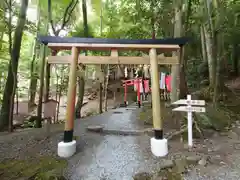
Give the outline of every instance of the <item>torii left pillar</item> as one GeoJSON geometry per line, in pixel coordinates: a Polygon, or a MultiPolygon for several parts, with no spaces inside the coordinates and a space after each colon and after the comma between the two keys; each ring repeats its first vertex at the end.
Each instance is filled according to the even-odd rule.
{"type": "Polygon", "coordinates": [[[154,137],[152,137],[150,142],[151,146],[151,150],[154,155],[158,157],[162,157],[167,155],[168,153],[168,144],[167,139],[163,138],[163,125],[161,111],[160,99],[159,80],[159,76],[157,58],[157,53],[156,49],[151,49],[149,53],[150,59],[151,70],[152,92],[152,107],[153,119],[154,133],[154,137]]]}
{"type": "Polygon", "coordinates": [[[69,83],[67,97],[67,107],[66,116],[64,133],[64,137],[63,141],[58,144],[58,156],[65,158],[71,157],[71,156],[75,154],[76,150],[76,142],[73,138],[74,122],[75,103],[76,95],[76,76],[78,61],[78,56],[79,52],[77,48],[76,47],[72,47],[72,59],[70,67],[69,83]]]}

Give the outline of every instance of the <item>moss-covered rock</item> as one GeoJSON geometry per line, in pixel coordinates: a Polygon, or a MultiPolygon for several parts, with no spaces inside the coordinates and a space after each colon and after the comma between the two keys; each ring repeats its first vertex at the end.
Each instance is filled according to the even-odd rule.
{"type": "Polygon", "coordinates": [[[11,160],[4,162],[0,164],[0,179],[2,180],[6,180],[13,179],[11,180],[18,179],[25,179],[44,180],[52,180],[50,179],[59,180],[64,180],[64,178],[62,175],[62,170],[67,166],[67,162],[66,160],[58,159],[51,157],[39,157],[35,159],[21,160],[11,160]]]}
{"type": "Polygon", "coordinates": [[[142,173],[137,173],[133,178],[133,180],[152,180],[153,175],[149,173],[145,172],[140,172],[142,173]]]}
{"type": "Polygon", "coordinates": [[[163,160],[165,161],[162,166],[158,172],[152,173],[142,172],[137,174],[132,178],[135,180],[162,180],[183,180],[183,174],[187,172],[187,170],[197,164],[201,158],[200,156],[189,156],[187,157],[182,157],[178,159],[172,160],[163,160]],[[166,167],[165,163],[166,161],[168,165],[166,167]]]}
{"type": "Polygon", "coordinates": [[[198,124],[203,128],[210,128],[218,131],[222,131],[229,128],[228,127],[231,125],[231,119],[227,112],[224,109],[220,108],[214,108],[213,106],[209,105],[207,105],[206,108],[206,113],[197,113],[196,115],[198,120],[198,124]]]}
{"type": "Polygon", "coordinates": [[[156,176],[156,180],[157,180],[158,177],[160,180],[160,178],[168,180],[183,180],[182,174],[172,169],[166,169],[164,170],[160,170],[160,172],[159,172],[157,177],[156,176]]]}

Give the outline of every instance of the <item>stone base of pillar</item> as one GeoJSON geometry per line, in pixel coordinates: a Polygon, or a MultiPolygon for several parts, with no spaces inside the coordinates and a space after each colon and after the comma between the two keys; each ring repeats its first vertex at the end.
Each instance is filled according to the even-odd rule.
{"type": "Polygon", "coordinates": [[[167,155],[168,153],[168,140],[166,139],[157,139],[153,137],[154,138],[151,138],[150,142],[151,146],[151,150],[154,156],[161,157],[163,157],[167,155]]]}
{"type": "Polygon", "coordinates": [[[68,158],[74,155],[76,151],[76,142],[74,139],[72,142],[68,142],[66,143],[62,141],[63,142],[58,143],[58,156],[64,158],[68,158]]]}

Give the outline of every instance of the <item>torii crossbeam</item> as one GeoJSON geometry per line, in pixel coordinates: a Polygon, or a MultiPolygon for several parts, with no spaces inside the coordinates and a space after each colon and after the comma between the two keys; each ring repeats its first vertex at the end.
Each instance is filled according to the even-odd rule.
{"type": "Polygon", "coordinates": [[[65,63],[70,64],[69,84],[67,98],[68,96],[66,117],[63,141],[58,144],[58,155],[61,157],[71,157],[76,151],[76,142],[73,138],[73,130],[75,106],[76,88],[76,76],[77,66],[79,63],[86,64],[150,64],[151,68],[152,96],[152,110],[153,116],[154,136],[151,140],[151,147],[152,153],[156,156],[165,156],[168,152],[167,139],[163,138],[162,118],[161,114],[160,103],[159,81],[158,64],[179,64],[179,56],[170,57],[158,56],[157,53],[171,52],[180,50],[182,46],[188,42],[189,38],[178,38],[156,39],[144,39],[140,40],[120,39],[109,39],[87,38],[75,38],[63,37],[43,36],[39,36],[38,40],[45,45],[56,52],[62,50],[72,50],[72,56],[49,56],[47,59],[48,64],[60,64],[65,63]],[[112,51],[111,56],[79,56],[80,50],[89,50],[112,51]],[[134,50],[148,52],[149,56],[140,57],[122,56],[118,56],[118,52],[123,50],[134,50]]]}

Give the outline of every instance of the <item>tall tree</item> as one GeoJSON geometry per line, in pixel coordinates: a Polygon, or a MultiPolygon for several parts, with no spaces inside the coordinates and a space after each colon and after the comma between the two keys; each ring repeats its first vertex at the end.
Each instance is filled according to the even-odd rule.
{"type": "MultiPolygon", "coordinates": [[[[48,16],[48,21],[54,35],[55,36],[59,36],[60,32],[65,29],[66,25],[67,26],[71,19],[73,11],[74,11],[78,3],[78,0],[65,1],[65,4],[67,1],[67,7],[63,6],[65,7],[63,16],[61,18],[61,23],[56,25],[55,24],[53,20],[52,13],[53,15],[52,0],[48,0],[47,2],[48,16]]],[[[37,119],[36,127],[39,128],[41,127],[42,105],[43,85],[44,85],[42,72],[43,74],[44,72],[44,67],[45,63],[42,63],[41,72],[39,96],[39,100],[37,114],[38,118],[37,119]]],[[[49,97],[49,92],[50,76],[50,72],[51,70],[50,65],[49,63],[46,67],[45,90],[45,101],[47,101],[49,97]]],[[[45,59],[45,47],[43,47],[42,50],[42,61],[44,57],[45,59]]],[[[56,54],[58,52],[53,52],[53,54],[56,54]]],[[[47,29],[48,31],[48,27],[47,25],[47,29]]]]}
{"type": "MultiPolygon", "coordinates": [[[[76,107],[76,118],[80,118],[81,116],[81,110],[84,96],[85,80],[84,73],[81,73],[80,77],[79,75],[78,78],[78,97],[76,107]]],[[[87,11],[87,7],[86,0],[82,0],[82,8],[83,20],[84,36],[85,37],[89,37],[89,29],[88,24],[87,11]]],[[[78,70],[85,71],[85,65],[80,65],[82,66],[78,68],[80,69],[78,70]]],[[[85,55],[87,55],[87,52],[85,52],[85,55]]]]}
{"type": "MultiPolygon", "coordinates": [[[[182,33],[182,15],[183,17],[182,6],[183,5],[182,1],[176,0],[174,0],[174,10],[175,14],[174,23],[174,37],[181,37],[182,33]]],[[[179,81],[179,65],[172,65],[171,72],[172,79],[171,84],[172,88],[171,93],[171,102],[174,102],[178,100],[179,81]]],[[[174,51],[173,56],[177,56],[180,57],[180,56],[179,52],[175,52],[174,51]]]]}
{"type": "Polygon", "coordinates": [[[19,61],[20,51],[22,40],[23,32],[26,21],[26,14],[28,7],[28,0],[21,0],[21,5],[17,23],[16,28],[14,34],[13,43],[11,53],[11,58],[9,64],[8,70],[8,74],[5,88],[3,98],[3,102],[1,110],[0,119],[0,129],[5,129],[3,128],[10,124],[10,129],[8,130],[12,131],[13,130],[11,125],[13,116],[12,117],[13,113],[14,99],[17,83],[17,74],[19,61]]]}
{"type": "Polygon", "coordinates": [[[34,104],[35,102],[36,91],[37,87],[37,83],[38,77],[36,73],[37,70],[36,69],[37,50],[38,47],[37,36],[39,32],[40,28],[40,19],[41,15],[40,14],[41,10],[40,5],[40,0],[37,0],[37,14],[36,27],[36,31],[35,36],[36,36],[33,42],[32,58],[30,66],[30,78],[29,93],[29,104],[30,106],[34,104]]]}
{"type": "MultiPolygon", "coordinates": [[[[186,56],[185,49],[187,47],[182,47],[180,53],[179,52],[180,60],[179,58],[180,64],[180,74],[179,91],[179,99],[183,99],[186,98],[187,94],[188,94],[188,90],[186,78],[186,65],[187,59],[188,57],[186,56]]],[[[192,0],[188,0],[186,3],[186,7],[187,7],[185,11],[183,13],[183,26],[179,28],[183,28],[182,36],[186,36],[184,35],[188,34],[190,25],[190,19],[192,12],[192,0]]],[[[182,7],[185,6],[185,4],[183,4],[182,7]]]]}

